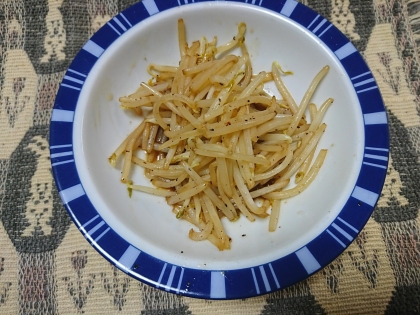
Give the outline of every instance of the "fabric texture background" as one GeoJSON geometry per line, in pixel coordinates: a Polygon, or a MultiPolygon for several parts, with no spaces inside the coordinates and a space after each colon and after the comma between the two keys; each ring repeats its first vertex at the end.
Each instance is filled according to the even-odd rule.
{"type": "Polygon", "coordinates": [[[1,0],[0,5],[0,290],[0,314],[140,314],[144,315],[273,314],[420,314],[420,169],[419,165],[420,143],[420,0],[301,0],[305,4],[322,14],[337,26],[358,48],[369,65],[382,93],[389,115],[391,146],[388,173],[381,197],[372,217],[358,237],[345,252],[324,269],[308,279],[293,286],[274,293],[250,299],[229,301],[210,301],[181,297],[152,288],[131,278],[111,265],[91,247],[71,221],[60,201],[51,173],[48,145],[49,122],[56,92],[68,66],[81,47],[94,32],[120,11],[132,4],[135,0],[1,0]]]}

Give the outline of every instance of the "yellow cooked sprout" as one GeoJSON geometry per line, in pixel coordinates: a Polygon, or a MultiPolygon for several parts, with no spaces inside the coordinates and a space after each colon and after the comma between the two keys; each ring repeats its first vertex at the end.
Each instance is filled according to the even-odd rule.
{"type": "Polygon", "coordinates": [[[152,78],[146,83],[142,83],[135,93],[120,98],[121,107],[141,115],[144,119],[109,157],[110,164],[115,167],[117,159],[123,158],[121,181],[126,184],[129,194],[134,190],[165,197],[168,204],[172,206],[176,218],[186,220],[194,225],[198,231],[191,229],[188,235],[194,241],[208,240],[220,250],[230,249],[232,239],[226,234],[221,219],[225,217],[230,221],[234,221],[243,214],[249,221],[269,217],[268,230],[275,231],[279,221],[281,200],[296,196],[311,184],[318,173],[326,157],[327,150],[322,149],[315,155],[317,145],[326,128],[322,120],[327,109],[334,101],[328,98],[318,109],[310,101],[315,90],[329,69],[329,65],[322,68],[314,78],[299,105],[295,100],[283,82],[282,77],[293,73],[283,70],[275,60],[270,71],[263,71],[254,75],[251,61],[245,43],[246,23],[239,24],[237,33],[230,42],[218,46],[216,37],[210,42],[204,37],[187,45],[184,22],[181,18],[178,22],[178,36],[180,59],[179,66],[150,64],[147,70],[152,78]],[[154,187],[136,185],[130,180],[131,168],[135,165],[140,166],[154,187]],[[281,96],[280,100],[264,91],[264,84],[268,82],[274,82],[281,96]],[[238,47],[242,54],[236,55],[229,53],[238,47]],[[138,156],[138,151],[144,151],[147,156],[143,159],[138,156]],[[289,185],[294,175],[296,185],[290,189],[289,185]],[[308,109],[311,123],[306,120],[305,113],[308,109]]]}

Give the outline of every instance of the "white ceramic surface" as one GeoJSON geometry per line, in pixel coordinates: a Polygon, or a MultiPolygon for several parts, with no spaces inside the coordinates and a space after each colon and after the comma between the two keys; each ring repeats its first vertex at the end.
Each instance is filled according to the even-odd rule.
{"type": "MultiPolygon", "coordinates": [[[[275,260],[299,249],[321,233],[335,218],[351,194],[361,167],[363,151],[363,118],[353,86],[335,55],[309,31],[295,24],[285,17],[261,8],[232,3],[213,2],[174,8],[151,17],[130,29],[105,51],[88,76],[80,96],[74,119],[74,151],[77,168],[84,188],[98,212],[107,224],[131,244],[164,261],[182,266],[215,270],[225,270],[249,267],[275,260]],[[232,250],[220,252],[208,242],[194,242],[188,239],[188,231],[191,227],[187,222],[176,219],[163,198],[136,192],[129,199],[125,185],[119,182],[120,168],[112,168],[106,159],[140,121],[139,117],[119,107],[118,98],[135,90],[141,82],[149,79],[146,68],[149,63],[177,65],[179,59],[176,23],[178,18],[185,18],[188,43],[204,35],[208,38],[218,37],[219,44],[231,39],[237,30],[237,24],[244,21],[247,25],[246,42],[250,53],[255,72],[271,69],[271,61],[278,61],[284,69],[293,71],[293,75],[283,78],[298,103],[314,75],[326,64],[332,68],[311,101],[319,105],[330,96],[336,100],[324,119],[328,126],[319,147],[329,149],[325,163],[319,175],[310,187],[300,195],[282,203],[279,227],[275,233],[268,232],[268,220],[258,220],[253,224],[242,218],[234,223],[222,220],[232,240],[232,250]]],[[[132,177],[137,184],[148,184],[141,169],[137,167],[132,177]]],[[[268,86],[267,91],[277,94],[274,86],[268,86]]]]}

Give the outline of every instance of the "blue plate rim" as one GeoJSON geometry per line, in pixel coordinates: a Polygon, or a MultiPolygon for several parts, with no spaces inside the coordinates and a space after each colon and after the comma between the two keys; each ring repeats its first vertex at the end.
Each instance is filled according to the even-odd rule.
{"type": "Polygon", "coordinates": [[[306,245],[292,253],[276,260],[249,268],[230,270],[200,270],[174,265],[158,259],[127,242],[106,224],[92,204],[84,190],[77,171],[72,149],[73,139],[73,120],[78,98],[88,74],[102,54],[112,43],[135,25],[153,15],[171,8],[201,2],[214,2],[210,0],[202,1],[159,0],[144,0],[117,14],[90,38],[73,60],[61,83],[52,112],[50,128],[50,148],[52,171],[61,199],[73,221],[91,245],[112,264],[133,277],[152,286],[170,292],[196,298],[211,299],[235,299],[253,297],[279,290],[303,280],[322,269],[341,254],[359,234],[369,219],[379,198],[385,180],[389,158],[389,135],[387,113],[377,83],[363,58],[352,43],[329,21],[308,7],[294,0],[230,0],[230,2],[248,3],[279,13],[312,32],[334,53],[346,71],[355,89],[363,115],[365,139],[362,166],[355,186],[345,205],[333,222],[321,233],[306,245]]]}

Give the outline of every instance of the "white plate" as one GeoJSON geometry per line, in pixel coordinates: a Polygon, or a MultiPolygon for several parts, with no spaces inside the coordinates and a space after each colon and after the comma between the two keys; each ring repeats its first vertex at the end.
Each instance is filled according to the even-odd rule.
{"type": "MultiPolygon", "coordinates": [[[[50,142],[53,170],[62,199],[78,227],[95,248],[119,268],[145,282],[181,294],[205,298],[241,298],[270,292],[303,279],[326,265],[346,248],[362,228],[373,210],[384,182],[388,157],[388,134],[386,114],[380,94],[372,75],[355,47],[331,24],[312,10],[294,1],[265,1],[258,6],[235,2],[207,2],[180,6],[162,0],[139,3],[116,16],[95,34],[77,56],[66,74],[58,94],[52,117],[50,142]],[[330,96],[336,100],[323,119],[328,126],[319,146],[329,151],[320,173],[311,186],[299,196],[283,202],[279,227],[275,233],[268,233],[268,220],[262,220],[252,223],[243,218],[234,223],[224,222],[228,235],[233,238],[231,250],[220,252],[208,242],[193,242],[188,239],[189,223],[176,219],[163,198],[135,192],[129,199],[125,185],[119,183],[120,168],[111,168],[106,158],[139,122],[139,118],[120,108],[118,98],[135,90],[140,82],[149,80],[146,68],[149,63],[177,65],[179,59],[176,23],[179,17],[185,19],[188,43],[204,35],[209,39],[216,35],[220,43],[228,41],[236,32],[238,23],[247,22],[246,41],[255,71],[270,70],[272,61],[278,61],[284,69],[293,71],[294,75],[283,78],[294,96],[299,102],[313,77],[326,64],[332,68],[311,101],[320,104],[330,96]]],[[[137,183],[147,184],[141,169],[136,169],[133,180],[137,183]]],[[[277,94],[275,86],[270,91],[277,94]]]]}

